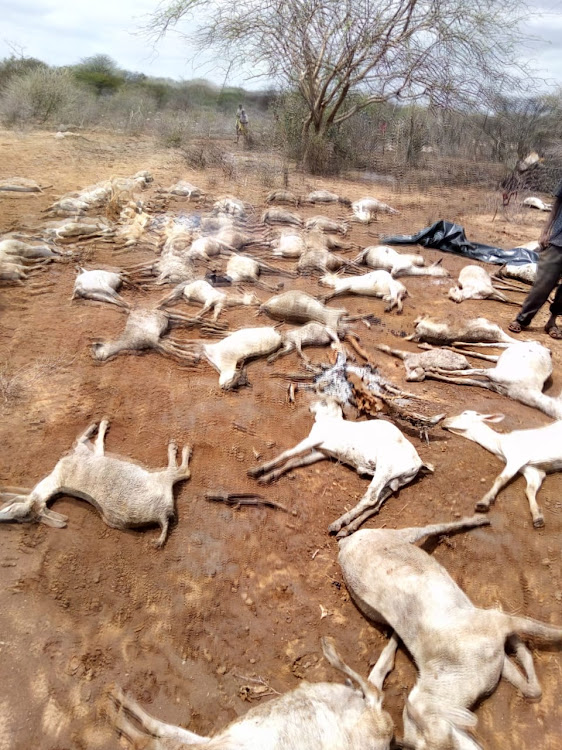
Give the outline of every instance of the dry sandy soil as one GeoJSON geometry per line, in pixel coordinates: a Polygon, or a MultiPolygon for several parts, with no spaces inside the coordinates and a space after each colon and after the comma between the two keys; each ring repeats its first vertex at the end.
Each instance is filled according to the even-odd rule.
{"type": "MultiPolygon", "coordinates": [[[[337,545],[326,527],[363,494],[367,482],[342,466],[328,463],[298,470],[259,492],[289,507],[289,514],[266,507],[230,508],[204,500],[206,490],[252,491],[258,487],[245,473],[259,455],[264,460],[304,438],[311,425],[306,392],[298,391],[295,404],[288,403],[286,382],[268,377],[271,368],[262,361],[249,365],[250,387],[235,393],[220,392],[216,373],[207,364],[190,370],[154,353],[120,357],[101,365],[90,357],[90,341],[115,335],[123,327],[124,315],[109,306],[70,300],[77,264],[116,263],[110,245],[99,243],[77,251],[76,261],[49,266],[34,282],[52,282],[43,295],[31,296],[28,286],[1,288],[0,484],[30,486],[48,473],[87,424],[107,413],[112,420],[106,449],[156,468],[164,465],[168,438],[193,445],[192,479],[176,487],[177,521],[163,550],[152,547],[159,530],[123,532],[106,527],[91,505],[64,496],[53,507],[70,518],[66,529],[6,524],[1,528],[0,748],[56,750],[124,748],[106,718],[108,688],[118,683],[156,716],[206,734],[218,730],[257,701],[296,687],[301,680],[340,679],[321,657],[319,637],[333,635],[344,658],[364,675],[386,642],[387,634],[367,622],[351,604],[336,561],[337,545]]],[[[433,553],[476,604],[560,624],[562,592],[560,549],[562,525],[561,474],[548,477],[539,496],[547,526],[534,531],[521,477],[503,491],[491,513],[492,527],[442,540],[433,553]]],[[[178,152],[159,150],[150,140],[98,134],[56,142],[48,132],[20,135],[1,131],[2,176],[23,176],[52,186],[43,196],[0,196],[0,231],[40,229],[46,223],[42,211],[58,195],[108,177],[149,169],[156,179],[150,191],[184,177],[217,195],[228,191],[260,206],[271,185],[255,178],[266,155],[237,153],[235,144],[223,144],[240,162],[236,184],[226,184],[220,172],[189,170],[178,152]]],[[[351,237],[360,246],[375,243],[379,232],[412,232],[441,217],[462,222],[470,238],[507,247],[536,238],[545,215],[494,212],[498,196],[480,189],[400,190],[353,181],[322,181],[291,174],[289,187],[300,193],[322,185],[355,199],[371,193],[400,209],[400,216],[384,217],[368,230],[354,226],[351,237]]],[[[481,447],[437,429],[428,445],[411,435],[423,459],[435,464],[436,472],[399,491],[366,526],[404,527],[467,516],[503,465],[481,447]]],[[[486,749],[561,748],[561,658],[556,649],[533,652],[544,697],[532,704],[505,682],[477,708],[479,740],[486,749]]],[[[457,306],[446,298],[449,281],[405,280],[412,294],[401,317],[383,313],[383,301],[348,297],[343,303],[353,313],[370,312],[382,318],[382,325],[361,329],[362,344],[382,371],[398,385],[405,385],[402,364],[370,348],[373,342],[400,343],[390,331],[411,332],[414,318],[422,312],[468,316],[481,314],[506,326],[515,309],[498,303],[469,301],[457,306]]],[[[429,411],[455,414],[466,408],[507,414],[502,430],[547,424],[545,415],[480,389],[427,382],[405,386],[431,403],[429,411]]],[[[415,679],[415,668],[403,650],[387,682],[386,703],[401,735],[401,709],[415,679]]],[[[562,344],[545,337],[543,311],[528,335],[552,347],[556,373],[548,392],[555,394],[562,388],[562,344]]],[[[256,320],[246,309],[226,312],[231,329],[256,320]]],[[[158,299],[161,292],[124,292],[135,305],[158,299]]],[[[466,261],[446,254],[443,264],[455,275],[466,261]]],[[[320,292],[315,280],[298,279],[285,285],[320,292]]],[[[145,260],[151,253],[134,251],[119,258],[124,264],[145,260]]],[[[293,354],[275,365],[275,369],[298,370],[293,354]]],[[[169,204],[172,211],[193,211],[193,205],[181,200],[169,204]]],[[[327,207],[323,213],[340,217],[342,207],[327,207]]],[[[325,362],[327,351],[315,350],[312,359],[325,362]]],[[[441,256],[437,251],[422,251],[429,261],[441,256]]]]}

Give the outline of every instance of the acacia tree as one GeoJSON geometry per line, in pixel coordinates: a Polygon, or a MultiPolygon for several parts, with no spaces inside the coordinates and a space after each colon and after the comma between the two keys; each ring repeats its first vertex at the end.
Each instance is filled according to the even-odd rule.
{"type": "Polygon", "coordinates": [[[524,11],[520,0],[235,0],[174,0],[162,6],[152,15],[148,29],[159,39],[173,26],[181,32],[183,20],[195,30],[184,34],[202,50],[214,49],[221,57],[278,83],[283,89],[298,90],[306,105],[301,134],[306,138],[313,133],[321,137],[369,105],[389,101],[422,101],[445,105],[477,100],[483,91],[509,82],[513,90],[518,68],[519,27],[524,11]]]}

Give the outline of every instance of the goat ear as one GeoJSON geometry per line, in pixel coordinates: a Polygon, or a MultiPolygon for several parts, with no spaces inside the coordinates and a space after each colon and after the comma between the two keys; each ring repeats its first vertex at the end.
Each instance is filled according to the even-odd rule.
{"type": "Polygon", "coordinates": [[[491,414],[483,415],[483,419],[485,422],[494,423],[498,423],[504,420],[505,416],[504,414],[500,413],[494,413],[496,414],[491,414]]]}

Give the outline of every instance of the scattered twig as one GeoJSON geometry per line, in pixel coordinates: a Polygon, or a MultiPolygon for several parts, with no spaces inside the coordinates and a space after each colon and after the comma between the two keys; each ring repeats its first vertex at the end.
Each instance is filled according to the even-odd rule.
{"type": "Polygon", "coordinates": [[[288,509],[283,505],[260,495],[253,493],[231,493],[217,491],[205,493],[205,498],[210,501],[218,502],[222,502],[230,506],[252,505],[251,506],[263,505],[284,511],[288,513],[288,509]]]}

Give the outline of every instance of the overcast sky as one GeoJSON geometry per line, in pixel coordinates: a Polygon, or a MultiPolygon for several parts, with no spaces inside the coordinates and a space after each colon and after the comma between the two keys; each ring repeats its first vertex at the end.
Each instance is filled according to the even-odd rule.
{"type": "MultiPolygon", "coordinates": [[[[51,65],[73,64],[85,57],[100,53],[108,54],[123,68],[152,75],[177,79],[206,78],[220,85],[225,80],[226,66],[215,61],[209,56],[195,62],[189,59],[190,51],[185,42],[177,34],[171,33],[155,49],[137,32],[157,5],[159,0],[0,0],[1,23],[0,58],[9,55],[14,48],[26,55],[36,57],[51,65]]],[[[539,0],[541,7],[541,15],[537,15],[528,26],[529,35],[541,37],[545,42],[532,45],[528,53],[536,67],[541,69],[543,77],[553,85],[562,85],[562,0],[539,0]]],[[[255,88],[259,85],[254,81],[246,82],[238,76],[230,74],[228,84],[246,84],[247,88],[255,88]]]]}

